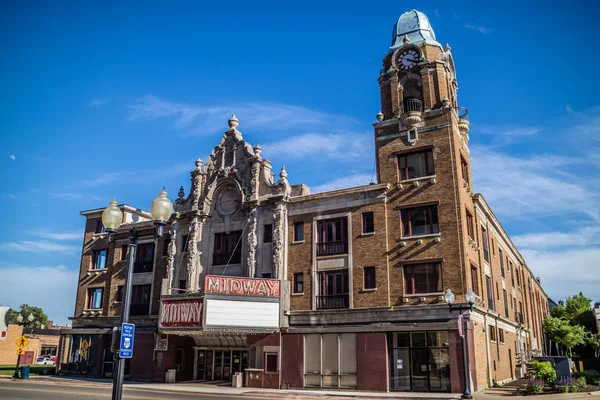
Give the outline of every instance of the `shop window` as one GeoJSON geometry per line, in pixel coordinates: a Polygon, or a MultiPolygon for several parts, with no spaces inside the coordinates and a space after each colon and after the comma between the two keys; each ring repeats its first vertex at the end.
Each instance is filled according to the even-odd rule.
{"type": "Polygon", "coordinates": [[[278,371],[277,354],[277,353],[265,353],[265,372],[268,373],[275,373],[275,375],[278,371]]]}
{"type": "Polygon", "coordinates": [[[94,250],[93,252],[92,263],[92,269],[104,269],[108,266],[106,265],[107,259],[107,249],[104,249],[100,250],[94,250]]]}
{"type": "Polygon", "coordinates": [[[137,245],[136,254],[133,273],[139,273],[152,272],[153,268],[154,260],[154,243],[143,243],[137,245]]]}
{"type": "Polygon", "coordinates": [[[483,245],[483,249],[484,261],[485,259],[488,263],[490,262],[489,245],[489,240],[487,231],[482,225],[481,229],[483,245]]]}
{"type": "Polygon", "coordinates": [[[317,256],[340,254],[346,254],[348,251],[347,228],[347,217],[341,217],[333,219],[317,221],[317,231],[318,235],[317,248],[317,256]]]}
{"type": "Polygon", "coordinates": [[[471,264],[471,287],[474,293],[478,295],[480,295],[478,285],[478,268],[473,264],[471,264]]]}
{"type": "Polygon", "coordinates": [[[432,148],[424,151],[416,152],[404,155],[400,155],[398,158],[399,174],[400,180],[412,179],[434,175],[434,170],[433,153],[432,148]]]}
{"type": "Polygon", "coordinates": [[[305,387],[353,388],[357,387],[356,333],[344,333],[342,334],[308,334],[304,335],[304,353],[305,357],[304,368],[305,387]]]}
{"type": "Polygon", "coordinates": [[[438,215],[437,206],[435,205],[403,209],[401,212],[402,225],[403,229],[402,235],[405,237],[439,233],[438,215]]]}
{"type": "Polygon", "coordinates": [[[185,359],[184,350],[185,349],[177,347],[179,348],[176,348],[176,370],[179,371],[183,371],[184,369],[185,363],[184,365],[185,359]]]}
{"type": "Polygon", "coordinates": [[[227,233],[223,232],[215,234],[214,250],[213,255],[213,265],[218,265],[239,264],[241,261],[241,241],[242,231],[232,231],[234,232],[227,233]]]}
{"type": "Polygon", "coordinates": [[[316,309],[349,308],[349,302],[348,269],[338,270],[322,272],[318,272],[318,284],[319,291],[316,297],[316,309]]]}
{"type": "Polygon", "coordinates": [[[376,287],[376,277],[375,268],[374,266],[370,266],[368,267],[364,267],[363,271],[364,277],[363,275],[364,289],[375,289],[376,287]]]}
{"type": "Polygon", "coordinates": [[[264,224],[263,239],[263,243],[272,243],[273,237],[273,228],[272,224],[266,224],[265,226],[264,224]]]}
{"type": "Polygon", "coordinates": [[[442,286],[441,263],[427,263],[425,264],[404,265],[405,290],[405,294],[423,294],[438,293],[442,292],[442,286]]]}
{"type": "Polygon", "coordinates": [[[88,290],[87,307],[85,308],[92,309],[101,309],[102,307],[103,288],[89,288],[88,290]]]}
{"type": "Polygon", "coordinates": [[[294,242],[303,242],[304,240],[304,222],[295,222],[294,225],[294,242]]]}
{"type": "Polygon", "coordinates": [[[303,273],[294,273],[293,278],[293,293],[300,294],[298,293],[303,293],[304,291],[303,273]]]}
{"type": "Polygon", "coordinates": [[[374,213],[372,212],[366,212],[362,214],[362,233],[365,234],[374,233],[374,213]]]}
{"type": "Polygon", "coordinates": [[[128,245],[122,245],[121,248],[121,255],[120,260],[123,261],[127,259],[128,245]]]}

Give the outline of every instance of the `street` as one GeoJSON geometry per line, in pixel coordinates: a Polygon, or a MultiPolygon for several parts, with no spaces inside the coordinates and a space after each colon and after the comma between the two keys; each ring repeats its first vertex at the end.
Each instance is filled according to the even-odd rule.
{"type": "MultiPolygon", "coordinates": [[[[111,398],[111,386],[106,384],[97,385],[93,384],[62,384],[39,382],[30,382],[6,380],[0,380],[0,399],[6,400],[27,399],[68,400],[86,399],[87,400],[105,400],[111,398]]],[[[196,393],[168,392],[153,390],[138,389],[126,387],[122,398],[132,400],[170,400],[174,398],[185,400],[197,399],[210,400],[222,400],[226,398],[241,398],[249,400],[261,400],[265,398],[242,395],[220,395],[196,393]]]]}

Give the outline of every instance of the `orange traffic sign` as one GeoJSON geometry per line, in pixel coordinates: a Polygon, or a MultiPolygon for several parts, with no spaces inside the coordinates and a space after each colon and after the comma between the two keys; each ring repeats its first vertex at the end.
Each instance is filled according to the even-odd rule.
{"type": "Polygon", "coordinates": [[[29,343],[29,340],[24,336],[20,336],[15,342],[19,348],[20,349],[26,348],[29,343]]]}
{"type": "Polygon", "coordinates": [[[83,342],[81,344],[81,348],[84,352],[85,351],[90,347],[88,342],[87,340],[83,340],[83,342]]]}
{"type": "Polygon", "coordinates": [[[19,355],[23,355],[25,354],[25,350],[21,349],[20,349],[16,351],[16,354],[19,355]]]}
{"type": "Polygon", "coordinates": [[[82,350],[80,354],[81,354],[82,357],[86,357],[87,356],[87,352],[86,350],[82,350]]]}

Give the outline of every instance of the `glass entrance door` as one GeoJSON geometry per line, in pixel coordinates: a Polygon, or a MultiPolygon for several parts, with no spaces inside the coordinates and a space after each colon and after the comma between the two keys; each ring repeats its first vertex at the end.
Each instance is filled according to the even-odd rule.
{"type": "Polygon", "coordinates": [[[214,351],[214,380],[223,380],[223,359],[224,351],[223,351],[218,350],[214,351]]]}
{"type": "Polygon", "coordinates": [[[203,350],[198,350],[198,355],[197,360],[198,358],[197,371],[197,379],[202,380],[206,379],[206,355],[207,351],[203,350]]]}
{"type": "Polygon", "coordinates": [[[428,383],[429,367],[429,356],[427,350],[423,349],[416,350],[411,350],[412,372],[412,389],[415,391],[428,391],[429,389],[428,383]]]}

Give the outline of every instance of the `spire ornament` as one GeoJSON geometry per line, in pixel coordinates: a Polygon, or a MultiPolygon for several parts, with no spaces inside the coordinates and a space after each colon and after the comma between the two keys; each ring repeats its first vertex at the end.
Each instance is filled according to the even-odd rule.
{"type": "Polygon", "coordinates": [[[228,124],[231,130],[236,130],[239,125],[239,121],[235,115],[236,114],[232,114],[232,117],[228,120],[228,124]]]}
{"type": "Polygon", "coordinates": [[[451,48],[447,42],[444,49],[445,52],[450,52],[451,48]]]}
{"type": "Polygon", "coordinates": [[[384,118],[384,114],[380,111],[376,114],[376,118],[378,122],[382,122],[384,118]]]}
{"type": "Polygon", "coordinates": [[[410,43],[410,40],[407,34],[405,34],[403,38],[403,43],[406,44],[410,43]]]}

